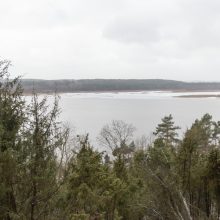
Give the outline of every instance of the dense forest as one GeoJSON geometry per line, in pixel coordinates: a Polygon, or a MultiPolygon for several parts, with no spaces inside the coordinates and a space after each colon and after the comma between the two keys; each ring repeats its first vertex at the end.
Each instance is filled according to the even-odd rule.
{"type": "Polygon", "coordinates": [[[25,93],[32,93],[34,87],[36,92],[41,93],[52,93],[56,90],[58,92],[89,92],[120,91],[154,91],[159,90],[180,91],[204,91],[215,90],[220,91],[220,83],[208,82],[199,82],[195,83],[176,81],[172,80],[152,79],[95,79],[73,80],[39,80],[24,79],[21,81],[25,93]]]}
{"type": "Polygon", "coordinates": [[[72,135],[69,128],[57,120],[60,112],[59,103],[59,98],[54,96],[54,106],[48,106],[47,99],[38,97],[36,93],[33,94],[31,103],[25,103],[22,86],[19,78],[11,80],[8,72],[9,65],[8,61],[1,61],[0,66],[0,200],[0,219],[5,220],[209,220],[215,220],[220,219],[220,122],[215,122],[209,114],[204,115],[201,119],[196,119],[192,126],[185,131],[183,137],[178,136],[179,127],[175,124],[171,115],[165,116],[155,129],[154,137],[150,142],[143,138],[135,141],[133,135],[135,129],[133,125],[120,121],[113,121],[101,129],[98,139],[101,149],[105,147],[107,151],[97,151],[91,146],[88,135],[72,135]]]}

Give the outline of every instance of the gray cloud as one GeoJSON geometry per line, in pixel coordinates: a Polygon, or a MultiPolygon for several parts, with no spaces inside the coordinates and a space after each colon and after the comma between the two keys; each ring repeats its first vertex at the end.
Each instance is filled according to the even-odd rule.
{"type": "Polygon", "coordinates": [[[220,4],[219,0],[147,0],[92,0],[37,0],[9,0],[0,2],[0,52],[0,58],[6,58],[12,60],[14,73],[22,74],[27,78],[167,78],[183,80],[220,80],[220,67],[218,59],[220,55],[220,4]]]}
{"type": "Polygon", "coordinates": [[[104,37],[118,41],[124,43],[131,43],[146,44],[154,42],[156,42],[160,39],[160,35],[158,29],[158,24],[154,21],[150,21],[143,20],[145,19],[140,17],[138,21],[135,16],[134,18],[124,19],[122,18],[118,19],[113,23],[109,25],[104,29],[103,34],[104,37]]]}

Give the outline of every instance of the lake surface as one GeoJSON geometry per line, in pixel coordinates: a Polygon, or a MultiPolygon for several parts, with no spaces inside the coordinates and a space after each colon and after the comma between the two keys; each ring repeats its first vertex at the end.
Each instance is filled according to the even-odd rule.
{"type": "Polygon", "coordinates": [[[177,125],[181,126],[182,132],[193,123],[196,118],[199,118],[206,113],[209,113],[213,116],[214,120],[220,120],[220,98],[180,98],[177,96],[186,95],[203,95],[212,94],[219,95],[220,92],[211,92],[181,93],[163,92],[157,91],[159,92],[130,92],[108,93],[83,93],[61,94],[60,106],[62,110],[60,120],[68,123],[71,128],[75,128],[74,133],[81,134],[89,133],[91,141],[94,145],[96,138],[104,124],[109,123],[113,120],[122,120],[128,123],[132,123],[137,129],[135,135],[137,137],[142,135],[151,136],[157,125],[165,115],[172,114],[177,125]]]}

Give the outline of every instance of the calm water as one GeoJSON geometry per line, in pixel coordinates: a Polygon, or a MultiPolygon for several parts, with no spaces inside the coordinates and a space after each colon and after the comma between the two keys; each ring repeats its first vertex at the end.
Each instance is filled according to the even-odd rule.
{"type": "Polygon", "coordinates": [[[181,95],[183,94],[175,93],[151,92],[134,92],[132,93],[90,93],[68,94],[62,94],[61,96],[60,105],[62,109],[62,113],[60,119],[68,123],[70,127],[75,128],[75,132],[78,134],[84,134],[88,132],[93,143],[95,143],[96,138],[100,130],[104,124],[111,122],[111,120],[122,120],[128,123],[132,123],[137,129],[136,134],[135,132],[136,137],[141,136],[142,134],[150,136],[159,122],[160,124],[160,119],[166,115],[172,114],[177,125],[182,126],[182,132],[193,123],[196,118],[200,118],[204,113],[210,113],[215,120],[220,120],[220,98],[179,98],[175,96],[181,95]]]}

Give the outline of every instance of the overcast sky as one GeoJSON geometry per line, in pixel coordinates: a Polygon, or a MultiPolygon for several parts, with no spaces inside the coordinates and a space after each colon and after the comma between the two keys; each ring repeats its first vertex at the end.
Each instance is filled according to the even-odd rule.
{"type": "Polygon", "coordinates": [[[60,79],[65,78],[156,78],[196,81],[220,81],[220,0],[214,0],[18,0],[0,0],[0,59],[8,59],[12,61],[12,72],[28,78],[60,79]]]}

